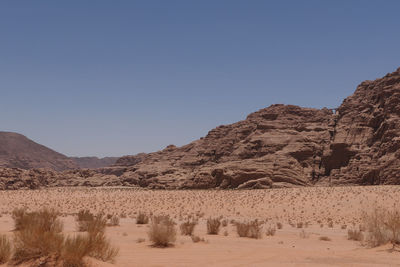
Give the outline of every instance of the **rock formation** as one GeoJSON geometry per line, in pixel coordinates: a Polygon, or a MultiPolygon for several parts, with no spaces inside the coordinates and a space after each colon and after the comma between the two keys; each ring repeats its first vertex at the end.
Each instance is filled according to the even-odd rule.
{"type": "Polygon", "coordinates": [[[345,99],[341,106],[336,110],[303,108],[290,105],[274,105],[251,114],[244,120],[233,124],[220,126],[210,131],[206,136],[180,148],[170,145],[158,152],[121,157],[113,166],[94,170],[74,170],[61,173],[35,170],[4,169],[0,174],[0,189],[27,188],[34,188],[42,186],[62,186],[73,185],[96,186],[114,185],[123,186],[137,186],[160,189],[243,188],[270,188],[319,185],[372,184],[400,184],[400,69],[374,81],[366,81],[360,84],[353,95],[345,99]]]}

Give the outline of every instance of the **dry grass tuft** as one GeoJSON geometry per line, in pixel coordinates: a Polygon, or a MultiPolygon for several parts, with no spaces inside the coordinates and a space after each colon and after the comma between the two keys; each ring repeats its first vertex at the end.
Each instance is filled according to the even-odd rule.
{"type": "Polygon", "coordinates": [[[262,234],[262,232],[260,224],[257,219],[253,221],[245,223],[241,223],[237,222],[236,225],[236,229],[239,236],[240,237],[247,237],[257,239],[261,238],[262,234]]]}
{"type": "Polygon", "coordinates": [[[86,223],[88,233],[85,235],[79,235],[72,237],[66,237],[61,233],[63,226],[58,217],[58,211],[44,209],[37,212],[16,211],[14,216],[15,224],[19,230],[14,233],[14,245],[15,251],[12,260],[15,265],[30,261],[34,261],[40,258],[40,262],[46,266],[61,265],[65,267],[74,267],[87,266],[83,259],[86,256],[91,256],[104,261],[113,261],[118,253],[118,249],[114,248],[106,238],[104,232],[106,220],[101,216],[90,216],[91,220],[86,223]]]}
{"type": "Polygon", "coordinates": [[[19,210],[13,212],[13,216],[16,228],[18,231],[14,233],[14,245],[15,251],[12,259],[15,264],[19,264],[28,261],[37,259],[43,257],[49,258],[54,255],[60,255],[64,242],[64,238],[61,233],[63,226],[61,222],[58,218],[58,214],[56,211],[44,209],[40,211],[28,213],[28,212],[19,210]]]}
{"type": "Polygon", "coordinates": [[[218,235],[220,229],[221,223],[221,222],[219,218],[210,218],[208,219],[207,220],[207,233],[211,235],[218,235]]]}
{"type": "Polygon", "coordinates": [[[11,243],[5,235],[0,235],[0,264],[3,264],[7,262],[11,257],[12,252],[12,248],[11,243]]]}
{"type": "Polygon", "coordinates": [[[348,240],[363,241],[364,237],[363,234],[360,230],[354,229],[349,229],[348,232],[348,240]]]}
{"type": "Polygon", "coordinates": [[[204,238],[200,238],[199,236],[193,235],[191,237],[193,243],[204,242],[206,242],[204,238]]]}
{"type": "Polygon", "coordinates": [[[194,231],[194,229],[197,224],[197,222],[193,221],[185,221],[187,222],[183,222],[180,226],[180,230],[182,235],[192,235],[194,231]]]}
{"type": "Polygon", "coordinates": [[[176,233],[175,224],[172,219],[167,216],[154,216],[152,219],[148,233],[149,238],[155,247],[167,247],[173,244],[176,240],[176,233]]]}
{"type": "Polygon", "coordinates": [[[366,227],[367,232],[367,236],[366,241],[370,246],[374,247],[389,243],[389,242],[393,244],[393,248],[400,243],[400,211],[395,209],[391,210],[376,207],[369,213],[363,213],[363,220],[366,227]]]}
{"type": "Polygon", "coordinates": [[[149,216],[146,214],[142,212],[139,212],[136,218],[136,224],[148,224],[149,220],[149,216]]]}
{"type": "Polygon", "coordinates": [[[119,226],[120,222],[120,220],[118,216],[115,215],[110,218],[110,223],[107,225],[112,226],[119,226]]]}

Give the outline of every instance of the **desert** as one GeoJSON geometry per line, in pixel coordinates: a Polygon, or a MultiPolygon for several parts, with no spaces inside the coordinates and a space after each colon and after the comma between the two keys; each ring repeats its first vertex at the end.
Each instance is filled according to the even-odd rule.
{"type": "Polygon", "coordinates": [[[82,1],[20,1],[0,1],[0,267],[142,267],[321,266],[400,266],[400,63],[399,51],[400,1],[392,0],[347,1],[281,0],[258,1],[220,0],[184,1],[180,0],[82,1]]]}
{"type": "Polygon", "coordinates": [[[14,223],[11,214],[13,209],[24,208],[31,210],[38,210],[44,207],[57,209],[64,224],[64,232],[68,235],[78,235],[76,217],[80,210],[89,210],[95,214],[100,213],[119,217],[118,225],[106,227],[106,234],[112,245],[119,249],[119,253],[110,264],[89,257],[84,259],[93,266],[332,266],[398,266],[399,252],[389,244],[374,246],[369,245],[367,227],[364,213],[371,213],[377,208],[390,210],[398,204],[400,190],[399,186],[380,186],[350,187],[325,187],[230,191],[212,190],[158,191],[138,189],[114,188],[62,188],[33,190],[0,191],[0,234],[13,238],[14,223]],[[166,247],[153,247],[148,235],[150,222],[143,224],[136,224],[140,213],[149,216],[168,215],[176,224],[177,236],[175,241],[166,247]],[[257,238],[239,237],[235,223],[246,223],[257,219],[260,223],[260,234],[257,238]],[[195,243],[190,236],[181,234],[178,227],[187,220],[198,221],[191,235],[199,237],[201,241],[195,243]],[[207,222],[208,218],[218,218],[221,222],[220,231],[215,235],[207,234],[207,222]],[[364,238],[360,240],[349,240],[348,230],[360,230],[364,238]]]}

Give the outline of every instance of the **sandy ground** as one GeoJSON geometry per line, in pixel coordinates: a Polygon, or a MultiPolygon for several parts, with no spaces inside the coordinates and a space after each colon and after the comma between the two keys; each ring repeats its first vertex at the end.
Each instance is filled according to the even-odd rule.
{"type": "Polygon", "coordinates": [[[347,231],[351,228],[358,228],[361,222],[362,213],[381,206],[390,208],[396,205],[400,199],[400,186],[373,186],[367,187],[297,188],[289,189],[235,191],[216,191],[212,190],[190,191],[153,191],[117,188],[67,188],[30,191],[0,191],[0,232],[12,236],[13,222],[9,214],[14,208],[23,207],[34,210],[44,207],[53,207],[63,213],[64,231],[71,234],[75,234],[76,226],[74,215],[81,209],[89,209],[93,212],[101,212],[120,216],[120,226],[107,227],[107,235],[115,246],[119,247],[120,252],[114,265],[93,260],[93,266],[400,266],[400,252],[390,252],[390,245],[370,249],[360,242],[347,240],[347,231]],[[169,214],[178,224],[188,217],[194,217],[200,219],[194,233],[207,241],[193,244],[191,237],[179,235],[174,246],[167,248],[151,248],[147,235],[148,225],[137,225],[135,218],[139,211],[155,214],[169,214]],[[246,221],[256,219],[264,222],[263,228],[274,227],[278,222],[283,224],[283,229],[277,229],[275,236],[264,236],[260,239],[241,238],[237,235],[236,228],[230,221],[246,221]],[[227,227],[222,227],[219,235],[215,236],[206,234],[206,218],[218,216],[229,221],[227,227]],[[319,240],[323,236],[329,237],[330,241],[319,240]],[[146,240],[139,243],[140,237],[146,240]]]}

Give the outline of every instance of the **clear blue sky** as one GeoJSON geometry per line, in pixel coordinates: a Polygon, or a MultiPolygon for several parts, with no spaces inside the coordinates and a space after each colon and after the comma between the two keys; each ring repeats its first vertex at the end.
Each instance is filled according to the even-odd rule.
{"type": "Polygon", "coordinates": [[[219,125],[235,122],[245,118],[247,114],[275,103],[293,104],[310,107],[337,107],[345,97],[353,93],[357,84],[366,79],[374,79],[394,70],[400,66],[400,1],[353,1],[345,0],[287,1],[207,0],[191,1],[108,1],[95,0],[41,1],[6,1],[0,1],[0,130],[19,132],[38,142],[70,156],[116,156],[159,150],[170,144],[182,145],[207,134],[209,130],[219,125]]]}

